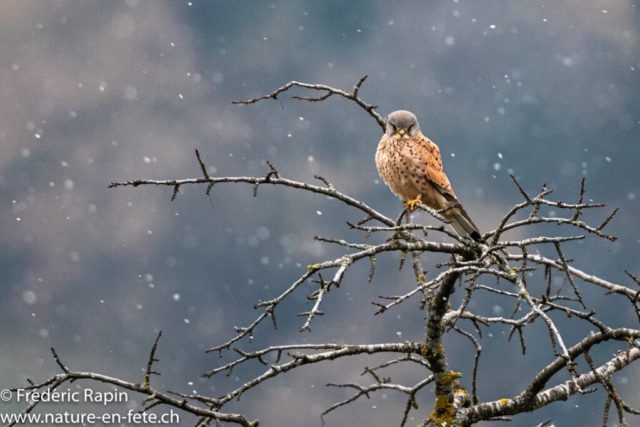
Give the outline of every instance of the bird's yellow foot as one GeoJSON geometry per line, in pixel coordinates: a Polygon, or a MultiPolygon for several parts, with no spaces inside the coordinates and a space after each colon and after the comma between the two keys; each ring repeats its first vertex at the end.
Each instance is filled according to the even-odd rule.
{"type": "Polygon", "coordinates": [[[422,204],[423,202],[419,199],[416,198],[416,199],[404,203],[404,206],[410,206],[410,210],[413,211],[414,211],[414,206],[417,202],[417,204],[422,204]]]}

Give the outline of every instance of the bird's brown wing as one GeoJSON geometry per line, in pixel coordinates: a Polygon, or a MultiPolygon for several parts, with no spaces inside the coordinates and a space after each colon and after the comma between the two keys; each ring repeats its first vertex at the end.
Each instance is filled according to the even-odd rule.
{"type": "Polygon", "coordinates": [[[422,193],[431,189],[427,187],[432,186],[449,201],[455,200],[455,194],[452,189],[448,179],[443,170],[441,157],[439,149],[436,144],[421,134],[411,139],[410,143],[406,145],[403,151],[404,157],[412,164],[414,173],[418,179],[418,186],[422,193]]]}
{"type": "Polygon", "coordinates": [[[443,170],[440,153],[437,145],[421,134],[411,139],[411,143],[405,146],[403,153],[406,160],[411,163],[416,187],[423,198],[423,202],[434,209],[440,209],[449,208],[443,214],[450,222],[451,227],[461,236],[471,238],[482,243],[482,237],[480,232],[457,199],[443,170]]]}

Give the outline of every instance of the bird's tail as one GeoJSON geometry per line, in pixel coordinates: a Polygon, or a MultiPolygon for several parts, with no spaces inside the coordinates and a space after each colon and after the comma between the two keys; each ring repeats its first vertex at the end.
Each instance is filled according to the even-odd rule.
{"type": "Polygon", "coordinates": [[[472,239],[483,244],[484,240],[480,232],[461,205],[458,204],[458,206],[444,213],[444,216],[450,221],[450,225],[458,235],[472,239]]]}

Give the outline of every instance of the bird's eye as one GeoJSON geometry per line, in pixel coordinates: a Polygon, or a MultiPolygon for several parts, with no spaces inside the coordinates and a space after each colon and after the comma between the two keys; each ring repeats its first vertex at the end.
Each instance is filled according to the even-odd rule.
{"type": "Polygon", "coordinates": [[[395,125],[392,123],[390,123],[391,128],[392,132],[392,133],[396,133],[397,129],[395,125]]]}

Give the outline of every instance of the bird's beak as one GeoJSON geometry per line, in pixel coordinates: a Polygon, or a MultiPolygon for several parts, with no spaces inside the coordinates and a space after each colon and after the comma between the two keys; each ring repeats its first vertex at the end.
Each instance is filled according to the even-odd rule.
{"type": "Polygon", "coordinates": [[[396,132],[401,136],[404,136],[406,133],[406,129],[400,129],[396,132]]]}

